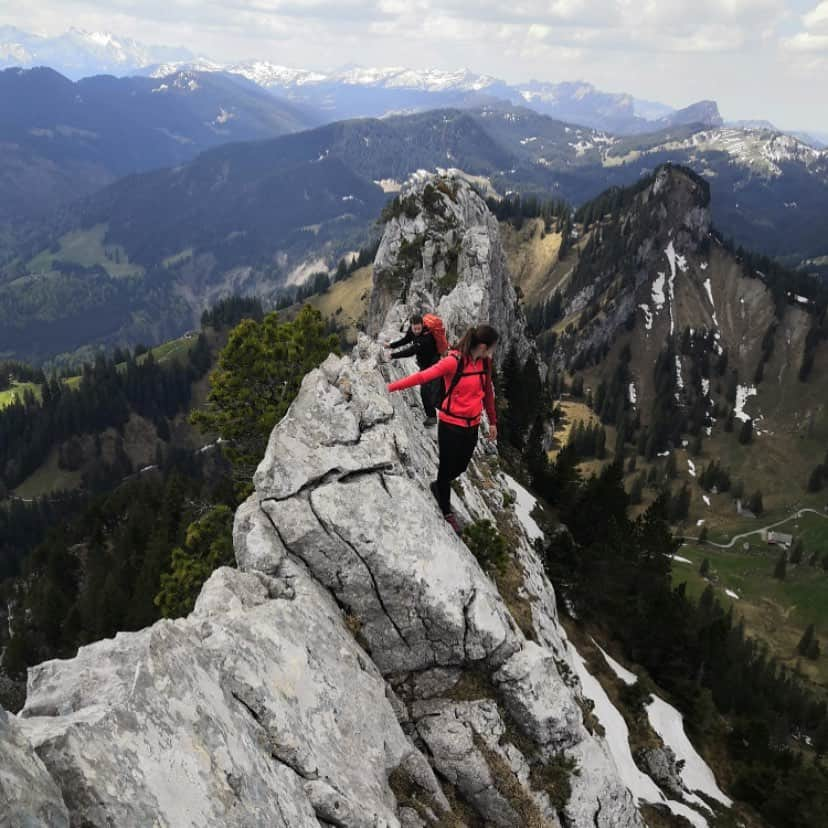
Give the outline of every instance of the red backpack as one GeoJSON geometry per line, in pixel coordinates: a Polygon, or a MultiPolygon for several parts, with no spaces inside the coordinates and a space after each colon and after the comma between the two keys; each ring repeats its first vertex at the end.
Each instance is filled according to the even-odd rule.
{"type": "Polygon", "coordinates": [[[423,317],[423,323],[425,327],[433,336],[437,350],[440,356],[445,356],[449,349],[449,345],[446,334],[444,325],[440,317],[434,314],[425,314],[423,317]]]}

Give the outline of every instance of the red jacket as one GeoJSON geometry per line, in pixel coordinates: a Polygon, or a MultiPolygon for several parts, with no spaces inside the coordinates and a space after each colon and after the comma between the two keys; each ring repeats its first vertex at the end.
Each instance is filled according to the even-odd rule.
{"type": "Polygon", "coordinates": [[[495,399],[488,360],[478,360],[474,361],[460,357],[458,352],[452,351],[449,355],[428,368],[391,383],[387,385],[387,390],[391,392],[427,383],[438,378],[442,378],[444,391],[448,391],[458,367],[458,357],[464,360],[463,374],[449,396],[443,400],[438,415],[439,419],[450,424],[466,427],[475,427],[479,425],[484,406],[491,425],[496,425],[495,399]]]}

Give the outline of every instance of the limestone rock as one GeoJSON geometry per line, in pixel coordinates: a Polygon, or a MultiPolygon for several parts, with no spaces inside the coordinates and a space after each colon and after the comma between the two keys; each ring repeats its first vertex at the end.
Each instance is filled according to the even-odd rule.
{"type": "Polygon", "coordinates": [[[525,321],[507,270],[497,221],[483,199],[462,175],[449,174],[418,177],[401,192],[400,199],[413,205],[412,215],[405,211],[388,221],[374,262],[374,283],[368,317],[368,333],[375,334],[384,331],[395,336],[413,312],[436,312],[444,320],[450,341],[455,341],[471,325],[487,322],[497,328],[503,339],[495,358],[500,365],[511,346],[522,364],[535,350],[525,332],[525,321]]]}
{"type": "Polygon", "coordinates": [[[641,763],[646,771],[660,787],[673,797],[681,801],[687,792],[683,783],[675,754],[669,746],[664,746],[659,748],[649,748],[642,751],[639,758],[641,763]]]}
{"type": "Polygon", "coordinates": [[[29,693],[20,724],[64,794],[73,822],[100,825],[167,824],[181,826],[273,824],[287,826],[318,826],[317,814],[331,822],[339,807],[365,821],[341,824],[397,825],[394,800],[387,783],[388,772],[405,760],[419,762],[421,773],[436,793],[440,790],[427,764],[399,728],[381,676],[344,628],[338,607],[301,567],[287,560],[283,574],[295,583],[295,600],[271,599],[268,578],[225,568],[216,571],[204,587],[197,608],[187,620],[161,621],[149,629],[83,647],[74,660],[47,662],[31,671],[29,693]]]}
{"type": "Polygon", "coordinates": [[[26,738],[20,731],[15,718],[0,707],[0,826],[7,828],[69,828],[69,814],[58,787],[26,738]]]}

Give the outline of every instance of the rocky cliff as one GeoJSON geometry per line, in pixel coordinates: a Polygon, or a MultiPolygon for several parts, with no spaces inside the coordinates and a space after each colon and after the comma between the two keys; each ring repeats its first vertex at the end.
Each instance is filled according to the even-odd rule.
{"type": "MultiPolygon", "coordinates": [[[[238,569],[221,568],[206,582],[192,615],[83,647],[75,659],[43,663],[30,671],[27,703],[19,716],[0,722],[0,746],[11,770],[0,776],[0,793],[16,801],[22,825],[261,825],[294,826],[558,825],[614,828],[644,824],[603,739],[586,728],[572,650],[558,621],[554,593],[530,541],[539,533],[531,517],[532,497],[501,470],[496,454],[481,448],[454,496],[464,521],[489,519],[510,542],[507,567],[491,577],[444,521],[426,486],[436,473],[436,441],[423,427],[416,393],[386,394],[385,382],[404,370],[382,363],[379,346],[363,336],[350,356],[329,358],[307,376],[289,412],[274,430],[254,480],[255,492],[238,510],[233,533],[238,569]]],[[[435,299],[453,332],[473,321],[493,320],[517,349],[530,352],[496,239],[477,197],[462,183],[449,199],[459,246],[456,284],[434,292],[428,286],[441,277],[433,256],[408,279],[400,261],[400,246],[416,216],[390,221],[378,255],[379,273],[372,303],[374,329],[395,327],[415,304],[435,299]],[[403,280],[395,297],[387,274],[403,280]]]]}
{"type": "Polygon", "coordinates": [[[522,364],[532,351],[518,299],[508,273],[497,220],[488,209],[485,202],[462,174],[443,176],[415,176],[385,212],[385,229],[374,263],[374,282],[368,317],[368,332],[374,334],[385,328],[394,333],[404,326],[412,313],[436,312],[443,319],[452,341],[462,335],[468,327],[484,320],[502,332],[506,346],[498,349],[496,360],[501,364],[510,348],[514,348],[522,364]]]}

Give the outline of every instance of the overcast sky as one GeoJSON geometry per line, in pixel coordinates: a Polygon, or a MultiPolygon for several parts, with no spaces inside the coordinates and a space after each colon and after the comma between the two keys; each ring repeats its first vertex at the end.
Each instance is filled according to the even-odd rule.
{"type": "Polygon", "coordinates": [[[347,64],[449,69],[466,68],[512,81],[535,79],[548,81],[587,80],[608,91],[622,91],[679,107],[704,98],[716,99],[727,119],[766,118],[785,128],[806,128],[828,132],[828,0],[335,0],[0,0],[0,22],[42,34],[57,35],[71,26],[111,32],[153,44],[179,45],[219,61],[262,59],[295,67],[328,69],[347,64]]]}

